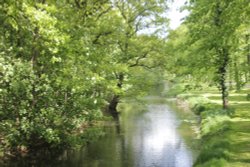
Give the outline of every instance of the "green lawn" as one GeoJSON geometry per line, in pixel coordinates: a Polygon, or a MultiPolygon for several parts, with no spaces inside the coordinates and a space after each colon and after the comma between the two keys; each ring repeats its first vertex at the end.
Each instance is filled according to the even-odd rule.
{"type": "Polygon", "coordinates": [[[196,104],[200,104],[205,106],[205,111],[201,112],[202,119],[201,128],[202,143],[201,146],[201,153],[195,165],[195,166],[202,167],[250,167],[250,101],[248,101],[246,97],[250,90],[245,90],[238,92],[231,92],[229,98],[229,105],[234,111],[229,117],[218,108],[221,108],[221,98],[219,92],[215,91],[193,91],[186,94],[178,95],[183,99],[189,102],[191,107],[194,107],[196,101],[196,104]]]}

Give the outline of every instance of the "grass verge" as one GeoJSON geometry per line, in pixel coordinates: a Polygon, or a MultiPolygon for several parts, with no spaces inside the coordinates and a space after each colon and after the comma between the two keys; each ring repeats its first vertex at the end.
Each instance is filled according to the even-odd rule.
{"type": "Polygon", "coordinates": [[[200,150],[200,154],[195,162],[194,166],[199,167],[250,167],[250,102],[247,97],[250,90],[246,90],[236,93],[230,92],[229,100],[230,110],[222,110],[220,96],[219,92],[213,91],[197,91],[199,92],[192,91],[186,92],[178,95],[177,99],[186,103],[196,114],[201,116],[200,129],[201,146],[200,150]]]}

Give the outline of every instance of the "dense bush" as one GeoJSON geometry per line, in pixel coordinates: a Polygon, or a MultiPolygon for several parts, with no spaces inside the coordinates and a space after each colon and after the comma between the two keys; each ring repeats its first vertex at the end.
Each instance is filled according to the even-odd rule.
{"type": "Polygon", "coordinates": [[[69,134],[78,129],[85,123],[101,116],[99,111],[85,111],[85,106],[78,102],[79,95],[72,92],[68,92],[69,94],[67,100],[65,99],[63,87],[53,83],[53,79],[49,79],[48,75],[44,74],[40,76],[35,75],[29,62],[24,62],[20,60],[8,60],[1,58],[0,62],[2,69],[2,77],[0,89],[1,93],[0,110],[1,118],[0,126],[3,145],[7,148],[14,149],[26,148],[27,149],[36,149],[42,147],[51,147],[63,145],[65,147],[71,143],[72,138],[69,134]]]}
{"type": "Polygon", "coordinates": [[[247,94],[246,99],[248,101],[250,101],[250,94],[247,94]]]}
{"type": "Polygon", "coordinates": [[[166,18],[159,13],[164,13],[167,5],[166,1],[152,1],[144,3],[125,1],[115,4],[105,0],[88,1],[88,6],[77,1],[11,0],[3,0],[0,6],[0,124],[0,149],[16,151],[36,149],[46,147],[50,148],[71,145],[77,141],[81,142],[98,135],[96,130],[88,131],[89,126],[103,117],[102,113],[107,107],[110,114],[118,115],[116,109],[120,99],[126,95],[135,96],[142,95],[163,75],[162,65],[165,60],[164,40],[156,35],[137,34],[138,26],[143,24],[143,18],[153,18],[157,16],[157,20],[152,19],[149,23],[157,26],[166,18]],[[157,68],[158,78],[152,71],[157,68]],[[120,3],[124,3],[124,8],[117,7],[120,3]],[[136,11],[145,7],[147,9],[140,12],[136,11]],[[131,18],[125,18],[124,12],[131,18]],[[83,140],[77,140],[82,136],[83,140]],[[132,20],[127,23],[127,19],[132,20]]]}

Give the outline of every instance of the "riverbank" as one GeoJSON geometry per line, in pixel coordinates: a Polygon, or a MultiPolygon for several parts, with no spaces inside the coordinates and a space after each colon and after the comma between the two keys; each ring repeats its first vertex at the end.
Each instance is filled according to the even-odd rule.
{"type": "MultiPolygon", "coordinates": [[[[25,157],[21,157],[18,159],[6,161],[3,165],[0,160],[0,166],[16,166],[20,167],[33,166],[50,166],[57,167],[78,166],[84,164],[84,166],[95,167],[95,166],[110,167],[136,166],[140,167],[149,166],[163,166],[186,167],[191,167],[196,159],[196,155],[197,150],[193,147],[196,142],[194,133],[190,133],[195,122],[195,117],[193,113],[187,112],[183,113],[182,110],[178,110],[173,101],[171,104],[165,98],[157,96],[151,96],[145,98],[140,101],[132,101],[121,103],[119,106],[120,115],[119,116],[119,120],[108,120],[101,126],[104,134],[96,140],[89,143],[84,147],[77,149],[67,149],[58,155],[38,155],[32,159],[25,157]]],[[[93,133],[88,134],[92,135],[93,133]]]]}
{"type": "Polygon", "coordinates": [[[209,91],[190,91],[187,93],[182,93],[177,96],[177,99],[182,102],[185,106],[191,108],[193,112],[194,112],[201,117],[199,138],[201,138],[201,151],[194,166],[199,167],[209,167],[213,166],[220,167],[246,167],[250,166],[250,127],[250,102],[247,95],[249,94],[250,90],[243,90],[239,92],[230,92],[229,101],[230,110],[226,111],[221,109],[221,103],[219,91],[211,90],[209,91]]]}
{"type": "Polygon", "coordinates": [[[102,119],[89,122],[87,125],[87,123],[83,124],[75,131],[73,132],[71,137],[72,139],[72,145],[66,145],[59,147],[47,147],[39,148],[35,150],[27,150],[27,148],[23,147],[18,150],[15,152],[9,149],[4,148],[3,145],[0,145],[0,167],[3,166],[39,166],[54,166],[54,163],[58,163],[63,156],[68,152],[66,151],[75,151],[79,150],[84,147],[85,147],[90,143],[94,142],[98,140],[105,135],[103,129],[104,125],[105,127],[106,122],[110,121],[113,119],[110,117],[103,117],[102,119]]]}

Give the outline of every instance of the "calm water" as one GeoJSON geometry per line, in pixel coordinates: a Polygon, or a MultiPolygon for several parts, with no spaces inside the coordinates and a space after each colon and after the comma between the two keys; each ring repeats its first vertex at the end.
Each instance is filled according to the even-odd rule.
{"type": "MultiPolygon", "coordinates": [[[[35,166],[49,166],[72,167],[191,167],[194,161],[196,152],[194,148],[196,144],[195,136],[191,128],[194,124],[194,116],[189,113],[181,112],[175,108],[168,105],[164,102],[150,102],[155,101],[152,97],[152,100],[148,99],[147,104],[145,109],[142,109],[136,105],[125,111],[121,115],[119,123],[115,122],[109,124],[104,127],[106,135],[99,140],[90,144],[79,151],[67,151],[56,160],[50,159],[50,160],[38,162],[34,162],[35,166]]],[[[13,166],[32,166],[30,162],[21,161],[21,162],[15,162],[13,166]]]]}

